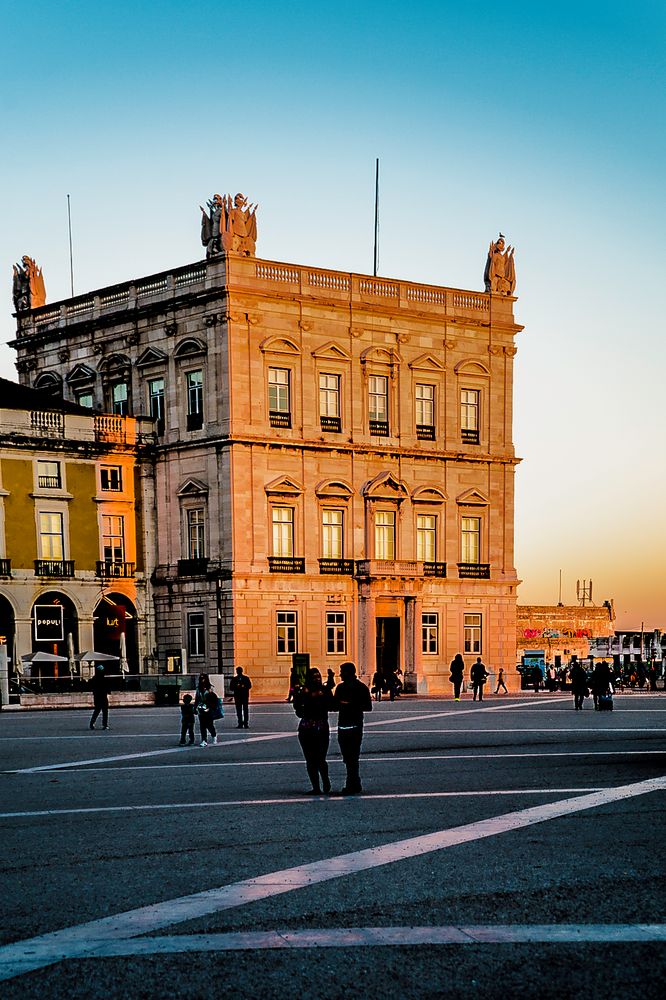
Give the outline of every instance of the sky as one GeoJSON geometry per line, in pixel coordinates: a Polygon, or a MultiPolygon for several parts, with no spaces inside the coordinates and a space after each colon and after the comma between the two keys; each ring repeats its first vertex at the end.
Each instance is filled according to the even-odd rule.
{"type": "Polygon", "coordinates": [[[10,266],[27,252],[44,268],[48,302],[70,295],[66,195],[71,199],[76,294],[201,259],[198,206],[214,192],[243,191],[259,208],[258,256],[367,274],[372,270],[375,156],[381,160],[379,274],[467,289],[480,289],[488,243],[501,230],[516,248],[518,349],[515,365],[516,527],[519,603],[555,604],[562,572],[562,602],[576,604],[576,579],[592,580],[594,603],[614,599],[618,628],[666,628],[666,530],[664,254],[666,219],[663,173],[666,150],[666,6],[657,0],[502,4],[448,2],[241,2],[60,2],[0,0],[4,31],[0,44],[0,211],[0,375],[15,379],[10,266]]]}

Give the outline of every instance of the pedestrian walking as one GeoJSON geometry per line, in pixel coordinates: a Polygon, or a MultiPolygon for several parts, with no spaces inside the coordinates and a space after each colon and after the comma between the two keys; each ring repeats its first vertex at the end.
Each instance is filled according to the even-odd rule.
{"type": "Polygon", "coordinates": [[[462,656],[459,652],[455,656],[450,665],[450,681],[452,682],[454,690],[454,701],[460,701],[460,694],[464,676],[465,666],[462,656]]]}
{"type": "Polygon", "coordinates": [[[483,701],[483,688],[488,676],[487,670],[480,657],[479,656],[471,668],[470,677],[473,688],[473,700],[476,701],[478,696],[479,701],[483,701]]]}
{"type": "Polygon", "coordinates": [[[90,682],[90,686],[93,693],[93,711],[89,725],[90,730],[94,730],[96,721],[101,712],[102,715],[102,730],[109,730],[108,719],[109,706],[108,693],[108,681],[102,664],[97,664],[90,682]]]}
{"type": "Polygon", "coordinates": [[[181,703],[181,729],[179,745],[181,746],[194,744],[194,735],[195,713],[192,695],[185,694],[181,703]]]}
{"type": "Polygon", "coordinates": [[[230,690],[233,696],[238,720],[237,728],[249,728],[249,693],[252,686],[250,678],[244,674],[242,667],[238,666],[236,669],[236,675],[230,680],[230,690]]]}
{"type": "Polygon", "coordinates": [[[538,693],[542,685],[543,679],[543,673],[541,667],[537,664],[535,664],[532,671],[532,680],[534,688],[535,693],[538,693]]]}
{"type": "Polygon", "coordinates": [[[589,696],[589,691],[586,672],[581,663],[576,660],[572,665],[570,672],[570,676],[575,710],[583,710],[585,697],[589,696]]]}
{"type": "Polygon", "coordinates": [[[208,735],[210,734],[212,743],[217,745],[218,739],[214,722],[214,716],[219,712],[221,717],[221,710],[218,697],[214,691],[207,673],[200,673],[195,694],[195,701],[194,705],[199,721],[201,741],[200,746],[205,748],[208,744],[208,735]]]}
{"type": "Polygon", "coordinates": [[[501,686],[503,688],[504,692],[508,694],[508,691],[505,683],[504,674],[504,668],[500,667],[499,669],[496,688],[494,693],[498,694],[501,686]]]}
{"type": "Polygon", "coordinates": [[[591,686],[594,704],[594,708],[598,711],[599,705],[599,698],[612,692],[612,674],[608,662],[604,660],[595,665],[592,676],[591,682],[591,686]]]}
{"type": "Polygon", "coordinates": [[[380,671],[375,671],[372,681],[371,693],[373,694],[377,702],[381,702],[382,694],[382,677],[380,671]]]}
{"type": "Polygon", "coordinates": [[[293,700],[295,691],[298,685],[298,673],[296,668],[293,665],[290,671],[289,687],[288,696],[286,700],[290,704],[293,700]]]}
{"type": "Polygon", "coordinates": [[[359,768],[359,763],[363,734],[364,713],[372,711],[372,702],[370,692],[367,686],[357,678],[354,662],[344,662],[340,668],[341,683],[336,687],[334,694],[334,711],[338,711],[338,742],[346,769],[346,780],[340,794],[345,795],[354,795],[362,792],[359,768]]]}
{"type": "Polygon", "coordinates": [[[305,759],[307,771],[312,787],[306,794],[330,794],[331,788],[326,757],[328,750],[330,737],[328,714],[333,707],[333,699],[330,681],[324,687],[320,671],[316,668],[309,668],[306,673],[304,685],[294,692],[294,709],[300,720],[298,728],[298,739],[305,759]]]}

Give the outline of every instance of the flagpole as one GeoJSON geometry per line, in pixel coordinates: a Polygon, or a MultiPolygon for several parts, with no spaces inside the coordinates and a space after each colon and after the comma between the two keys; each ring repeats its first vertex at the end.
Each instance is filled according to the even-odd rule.
{"type": "Polygon", "coordinates": [[[70,272],[71,297],[74,297],[73,266],[72,234],[71,221],[71,215],[70,196],[68,193],[67,196],[68,224],[69,240],[70,272]]]}
{"type": "Polygon", "coordinates": [[[374,268],[373,273],[376,278],[378,271],[378,238],[379,216],[379,158],[376,158],[375,198],[374,234],[374,268]]]}

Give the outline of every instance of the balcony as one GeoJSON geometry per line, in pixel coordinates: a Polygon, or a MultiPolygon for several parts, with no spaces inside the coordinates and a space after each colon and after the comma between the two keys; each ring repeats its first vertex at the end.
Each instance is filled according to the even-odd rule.
{"type": "Polygon", "coordinates": [[[135,574],[135,563],[129,562],[97,561],[96,567],[96,576],[103,578],[132,578],[135,574]]]}
{"type": "Polygon", "coordinates": [[[423,563],[409,560],[356,560],[355,576],[360,577],[402,577],[417,578],[423,576],[423,563]]]}
{"type": "Polygon", "coordinates": [[[435,427],[432,425],[428,425],[416,424],[416,435],[418,440],[435,440],[435,427]]]}
{"type": "Polygon", "coordinates": [[[324,558],[319,560],[319,568],[320,574],[331,575],[353,575],[354,571],[354,561],[350,559],[340,559],[324,558]]]}
{"type": "Polygon", "coordinates": [[[461,438],[463,443],[472,444],[479,444],[479,429],[461,428],[461,438]]]}
{"type": "Polygon", "coordinates": [[[2,558],[0,561],[0,577],[11,577],[11,559],[7,558],[2,558]]]}
{"type": "Polygon", "coordinates": [[[305,573],[305,558],[283,557],[268,557],[269,568],[271,573],[305,573]]]}
{"type": "Polygon", "coordinates": [[[177,568],[178,576],[181,577],[204,576],[207,574],[209,559],[208,557],[192,558],[178,560],[177,568]]]}
{"type": "Polygon", "coordinates": [[[44,489],[61,489],[61,480],[59,476],[38,475],[38,487],[44,489]]]}
{"type": "Polygon", "coordinates": [[[320,427],[322,431],[340,433],[341,431],[341,418],[336,416],[326,416],[320,415],[320,427]]]}
{"type": "Polygon", "coordinates": [[[39,559],[34,561],[35,575],[41,577],[70,578],[74,577],[74,560],[61,560],[39,559]]]}
{"type": "Polygon", "coordinates": [[[275,411],[269,411],[270,426],[278,428],[291,428],[291,416],[289,412],[275,411]]]}
{"type": "Polygon", "coordinates": [[[490,579],[490,564],[474,563],[458,563],[458,577],[461,579],[490,579]]]}
{"type": "Polygon", "coordinates": [[[371,419],[369,422],[369,430],[371,436],[389,436],[389,423],[385,420],[375,420],[371,419]]]}
{"type": "Polygon", "coordinates": [[[423,562],[423,568],[424,576],[429,577],[436,577],[445,578],[447,575],[447,564],[443,562],[423,562]]]}

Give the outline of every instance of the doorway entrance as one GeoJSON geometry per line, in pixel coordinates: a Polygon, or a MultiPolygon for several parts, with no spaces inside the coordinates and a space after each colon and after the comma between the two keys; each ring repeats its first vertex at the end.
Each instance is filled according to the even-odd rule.
{"type": "Polygon", "coordinates": [[[395,688],[398,671],[400,667],[400,617],[377,617],[376,622],[376,670],[379,676],[379,680],[385,692],[395,688]]]}

